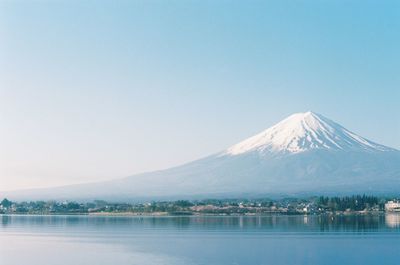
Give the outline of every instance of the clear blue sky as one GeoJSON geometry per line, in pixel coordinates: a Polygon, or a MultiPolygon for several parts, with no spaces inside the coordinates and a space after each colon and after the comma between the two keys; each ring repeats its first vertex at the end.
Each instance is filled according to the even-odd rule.
{"type": "Polygon", "coordinates": [[[69,1],[63,1],[0,1],[0,190],[46,186],[117,178],[144,171],[161,169],[199,158],[221,150],[272,125],[292,113],[313,110],[338,122],[347,128],[371,140],[400,149],[400,1],[69,1]]]}

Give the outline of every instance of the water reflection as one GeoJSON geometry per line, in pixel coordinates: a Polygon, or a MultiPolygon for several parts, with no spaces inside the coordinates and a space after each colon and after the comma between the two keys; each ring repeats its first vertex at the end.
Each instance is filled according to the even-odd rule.
{"type": "Polygon", "coordinates": [[[218,216],[147,217],[121,217],[75,216],[2,216],[1,228],[26,227],[32,229],[44,227],[57,229],[82,230],[93,230],[101,228],[103,231],[111,230],[116,233],[118,230],[125,231],[128,226],[131,232],[139,232],[144,229],[162,231],[174,230],[181,231],[239,231],[292,232],[364,232],[400,229],[400,214],[388,214],[386,215],[343,215],[299,216],[226,216],[222,217],[218,216]]]}
{"type": "Polygon", "coordinates": [[[83,265],[87,264],[106,265],[122,264],[133,265],[151,265],[155,264],[176,265],[230,265],[234,264],[249,265],[284,265],[291,264],[306,265],[313,264],[336,265],[367,265],[382,264],[382,256],[386,265],[398,265],[398,247],[400,243],[400,215],[396,214],[379,215],[295,216],[236,216],[223,217],[211,216],[157,217],[121,217],[75,216],[0,216],[0,265],[18,265],[22,264],[39,265],[45,264],[60,265],[83,265]]]}
{"type": "Polygon", "coordinates": [[[3,215],[2,218],[2,223],[1,221],[2,225],[3,226],[7,226],[9,224],[11,217],[6,215],[3,215]]]}
{"type": "Polygon", "coordinates": [[[400,214],[398,213],[387,213],[385,216],[385,222],[388,227],[393,228],[400,228],[400,214]]]}

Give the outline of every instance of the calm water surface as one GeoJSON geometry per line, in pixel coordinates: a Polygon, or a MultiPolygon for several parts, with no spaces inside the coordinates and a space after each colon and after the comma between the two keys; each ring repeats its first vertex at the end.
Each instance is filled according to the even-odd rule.
{"type": "Polygon", "coordinates": [[[36,265],[65,265],[94,264],[98,265],[135,264],[141,265],[154,264],[174,265],[178,264],[209,265],[242,264],[256,265],[267,264],[275,265],[318,264],[324,265],[337,264],[400,264],[400,215],[390,214],[378,216],[339,216],[334,217],[310,216],[221,217],[104,217],[82,216],[0,216],[0,265],[19,265],[23,264],[36,265]]]}

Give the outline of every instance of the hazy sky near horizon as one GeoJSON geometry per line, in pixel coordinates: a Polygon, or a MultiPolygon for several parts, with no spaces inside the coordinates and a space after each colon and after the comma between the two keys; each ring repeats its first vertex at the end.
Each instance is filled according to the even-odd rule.
{"type": "Polygon", "coordinates": [[[373,141],[400,149],[400,1],[178,1],[0,1],[0,190],[50,186],[110,179],[181,164],[219,151],[274,124],[292,113],[312,110],[332,119],[349,129],[373,141]]]}

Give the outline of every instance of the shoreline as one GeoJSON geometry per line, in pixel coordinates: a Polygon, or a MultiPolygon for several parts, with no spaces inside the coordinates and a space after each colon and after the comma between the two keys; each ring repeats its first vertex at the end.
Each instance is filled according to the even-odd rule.
{"type": "Polygon", "coordinates": [[[177,214],[165,212],[144,213],[126,212],[120,212],[110,213],[106,212],[90,213],[17,213],[6,213],[0,214],[0,216],[78,216],[101,217],[259,217],[282,216],[380,216],[388,214],[400,214],[400,212],[387,212],[383,211],[365,212],[341,212],[319,213],[270,213],[248,214],[229,214],[207,213],[195,213],[177,214]]]}

